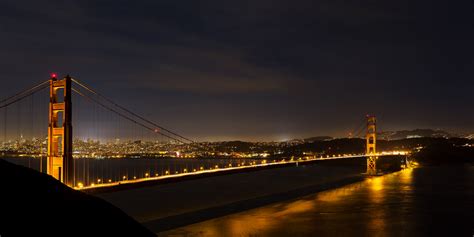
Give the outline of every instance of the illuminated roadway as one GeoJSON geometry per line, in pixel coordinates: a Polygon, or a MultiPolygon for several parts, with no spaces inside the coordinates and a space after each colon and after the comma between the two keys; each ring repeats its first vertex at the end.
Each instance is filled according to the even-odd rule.
{"type": "MultiPolygon", "coordinates": [[[[130,184],[146,182],[169,179],[173,179],[181,177],[200,175],[213,173],[233,171],[234,170],[243,170],[251,168],[260,167],[264,167],[277,166],[285,164],[293,164],[297,165],[300,163],[304,163],[313,161],[330,160],[346,159],[366,157],[369,155],[363,154],[355,154],[353,155],[341,155],[330,157],[306,158],[307,159],[300,158],[287,161],[285,160],[274,162],[267,163],[266,160],[262,160],[262,164],[258,164],[255,162],[250,163],[249,165],[239,166],[218,167],[206,170],[194,170],[190,172],[186,172],[175,174],[168,174],[160,176],[154,177],[150,177],[138,179],[130,180],[124,180],[116,182],[103,183],[99,184],[93,184],[84,188],[81,183],[77,187],[73,187],[77,190],[91,190],[99,188],[112,187],[121,185],[126,184],[130,184]]],[[[386,156],[403,155],[407,155],[409,152],[401,151],[392,151],[390,152],[383,152],[372,155],[377,157],[386,156]]]]}

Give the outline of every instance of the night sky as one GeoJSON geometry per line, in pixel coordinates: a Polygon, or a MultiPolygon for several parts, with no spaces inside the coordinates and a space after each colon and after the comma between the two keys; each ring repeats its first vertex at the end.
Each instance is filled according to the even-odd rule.
{"type": "Polygon", "coordinates": [[[443,129],[454,132],[474,132],[474,4],[472,0],[438,1],[416,1],[410,0],[388,1],[296,0],[182,1],[178,0],[164,1],[155,0],[143,1],[37,1],[1,0],[0,5],[0,72],[2,83],[0,94],[2,98],[48,78],[50,72],[69,74],[91,85],[104,94],[163,125],[182,134],[197,140],[280,140],[321,135],[344,136],[358,125],[366,114],[377,114],[381,130],[424,128],[443,129]]]}

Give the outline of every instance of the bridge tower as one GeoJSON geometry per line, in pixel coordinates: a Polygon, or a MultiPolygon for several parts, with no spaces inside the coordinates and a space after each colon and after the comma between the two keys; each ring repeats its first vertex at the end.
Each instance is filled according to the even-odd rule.
{"type": "Polygon", "coordinates": [[[377,117],[368,115],[367,118],[367,125],[366,142],[367,152],[366,150],[367,158],[367,173],[372,175],[377,173],[376,166],[376,161],[378,157],[376,155],[376,118],[377,117]]]}
{"type": "Polygon", "coordinates": [[[50,80],[50,92],[49,115],[48,142],[47,167],[47,173],[62,182],[70,186],[73,186],[74,174],[74,170],[72,152],[72,109],[71,105],[72,97],[72,88],[71,86],[72,80],[69,75],[62,79],[57,79],[55,74],[53,74],[50,80]]]}

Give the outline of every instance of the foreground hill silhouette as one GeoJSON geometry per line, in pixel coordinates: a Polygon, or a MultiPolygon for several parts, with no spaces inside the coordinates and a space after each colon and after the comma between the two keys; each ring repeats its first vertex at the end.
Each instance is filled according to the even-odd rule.
{"type": "Polygon", "coordinates": [[[103,200],[72,189],[66,186],[49,176],[24,167],[12,164],[0,159],[0,212],[2,221],[0,223],[0,233],[1,237],[16,236],[156,236],[119,209],[103,200]]]}

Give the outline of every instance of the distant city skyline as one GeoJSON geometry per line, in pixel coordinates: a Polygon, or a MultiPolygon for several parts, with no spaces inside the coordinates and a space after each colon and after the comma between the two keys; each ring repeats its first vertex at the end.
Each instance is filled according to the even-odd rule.
{"type": "MultiPolygon", "coordinates": [[[[96,135],[92,132],[88,134],[87,129],[81,131],[81,128],[75,128],[80,131],[74,134],[74,139],[85,141],[89,140],[96,141],[103,143],[114,142],[118,140],[121,142],[142,140],[143,141],[154,141],[169,142],[171,139],[164,138],[151,132],[147,131],[140,132],[140,135],[133,136],[129,135],[107,136],[100,136],[96,135]]],[[[273,140],[271,136],[269,139],[245,139],[235,138],[230,136],[226,137],[199,137],[194,141],[199,142],[218,142],[233,141],[256,142],[281,142],[322,137],[330,137],[335,139],[342,138],[363,138],[365,135],[365,130],[357,137],[351,136],[347,133],[340,136],[334,136],[330,134],[319,134],[309,135],[304,137],[278,136],[273,140]]],[[[406,129],[395,131],[379,131],[378,134],[383,136],[378,139],[385,139],[386,133],[405,131],[409,135],[402,138],[419,137],[426,137],[415,132],[417,130],[429,130],[445,132],[450,136],[467,137],[472,137],[474,134],[473,132],[456,132],[437,129],[425,128],[419,128],[415,129],[406,129]]],[[[26,131],[23,133],[15,133],[18,131],[12,131],[8,134],[1,134],[0,138],[0,142],[7,141],[14,141],[22,138],[28,140],[35,139],[47,141],[47,129],[43,129],[44,131],[40,134],[33,134],[26,131]]],[[[107,132],[103,134],[111,134],[107,132]]],[[[397,137],[396,139],[401,139],[397,137]]]]}

